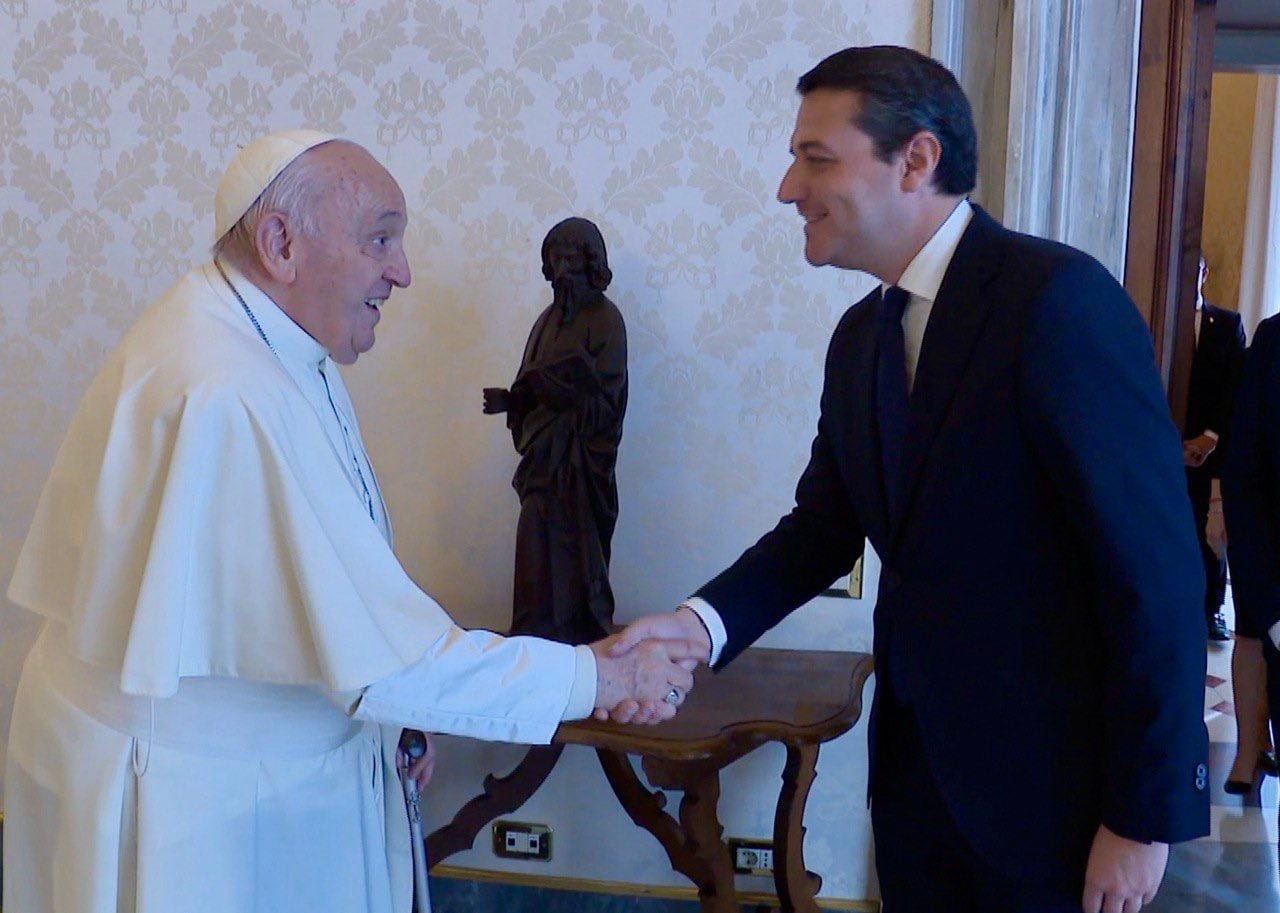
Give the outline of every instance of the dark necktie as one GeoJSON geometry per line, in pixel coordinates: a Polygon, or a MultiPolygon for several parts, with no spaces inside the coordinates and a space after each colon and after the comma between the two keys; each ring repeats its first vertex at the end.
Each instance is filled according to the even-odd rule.
{"type": "Polygon", "coordinates": [[[908,394],[903,317],[910,293],[900,287],[890,286],[884,290],[879,312],[876,364],[876,405],[883,479],[886,499],[891,515],[896,515],[899,506],[902,457],[908,418],[908,394]]]}

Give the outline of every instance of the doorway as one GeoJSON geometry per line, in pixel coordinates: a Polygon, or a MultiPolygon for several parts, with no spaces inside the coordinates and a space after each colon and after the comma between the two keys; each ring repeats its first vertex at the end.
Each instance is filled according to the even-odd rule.
{"type": "MultiPolygon", "coordinates": [[[[1248,336],[1260,318],[1280,310],[1280,284],[1271,278],[1280,267],[1270,255],[1280,234],[1279,175],[1280,149],[1275,142],[1275,73],[1280,72],[1280,1],[1271,0],[1172,0],[1166,3],[1144,2],[1140,33],[1133,178],[1125,284],[1149,322],[1174,418],[1185,422],[1196,346],[1199,258],[1204,250],[1209,268],[1202,298],[1242,315],[1248,336]]],[[[1232,651],[1241,645],[1237,640],[1230,649],[1209,647],[1205,710],[1209,732],[1213,839],[1175,846],[1165,887],[1154,909],[1178,909],[1178,894],[1185,890],[1189,909],[1202,909],[1206,900],[1221,901],[1226,909],[1273,908],[1280,899],[1276,868],[1276,778],[1268,778],[1244,796],[1229,795],[1221,788],[1236,753],[1236,703],[1246,704],[1233,689],[1232,651]]],[[[1229,588],[1223,612],[1233,614],[1229,588]]]]}

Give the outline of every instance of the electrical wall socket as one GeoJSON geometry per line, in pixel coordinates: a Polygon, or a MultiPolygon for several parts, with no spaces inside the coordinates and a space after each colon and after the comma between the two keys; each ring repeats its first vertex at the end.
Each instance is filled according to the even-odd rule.
{"type": "Polygon", "coordinates": [[[772,875],[774,867],[773,841],[736,838],[731,838],[727,841],[733,863],[734,871],[739,874],[762,875],[772,875]]]}
{"type": "Polygon", "coordinates": [[[496,821],[492,827],[492,848],[495,856],[506,858],[547,861],[551,859],[552,847],[552,830],[547,826],[542,824],[507,821],[496,821]]]}

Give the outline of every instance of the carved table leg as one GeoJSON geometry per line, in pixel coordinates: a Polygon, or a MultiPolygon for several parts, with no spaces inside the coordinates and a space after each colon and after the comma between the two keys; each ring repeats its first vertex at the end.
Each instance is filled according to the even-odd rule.
{"type": "Polygon", "coordinates": [[[720,787],[718,770],[708,770],[705,775],[690,779],[686,784],[680,808],[680,817],[686,833],[690,850],[710,868],[712,876],[711,885],[698,887],[703,913],[738,913],[732,864],[728,849],[722,838],[723,829],[718,819],[717,809],[720,787]]]}
{"type": "Polygon", "coordinates": [[[626,754],[598,748],[597,754],[606,777],[619,801],[634,823],[648,831],[659,841],[668,856],[673,868],[687,877],[697,885],[709,884],[712,880],[710,868],[687,847],[685,836],[678,822],[664,810],[667,803],[667,796],[661,791],[650,791],[635,773],[626,754]]]}
{"type": "Polygon", "coordinates": [[[484,793],[470,800],[456,813],[450,823],[439,828],[425,838],[428,866],[434,867],[453,854],[471,848],[479,831],[499,816],[514,811],[523,805],[545,781],[554,767],[563,750],[562,744],[532,746],[510,774],[500,779],[488,774],[483,783],[484,793]]]}
{"type": "Polygon", "coordinates": [[[823,883],[819,876],[806,870],[803,857],[804,811],[810,789],[815,778],[819,744],[799,746],[787,746],[787,756],[774,824],[775,864],[775,884],[783,913],[820,913],[814,898],[823,883]]]}
{"type": "Polygon", "coordinates": [[[689,878],[697,887],[703,913],[739,913],[734,890],[732,865],[727,848],[720,838],[722,830],[717,817],[719,789],[718,768],[669,762],[658,767],[660,774],[656,778],[647,758],[645,765],[651,779],[666,788],[683,790],[679,822],[665,811],[666,797],[662,792],[650,790],[639,780],[625,753],[599,749],[597,753],[606,776],[621,804],[635,824],[651,832],[664,848],[674,869],[689,878]]]}

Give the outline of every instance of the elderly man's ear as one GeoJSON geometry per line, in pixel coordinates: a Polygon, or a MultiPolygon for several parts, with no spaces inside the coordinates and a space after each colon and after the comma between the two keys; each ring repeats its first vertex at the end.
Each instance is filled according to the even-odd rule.
{"type": "Polygon", "coordinates": [[[289,285],[295,281],[297,273],[297,261],[294,243],[296,234],[294,229],[283,214],[273,212],[265,215],[258,223],[254,238],[258,258],[263,268],[274,281],[289,285]]]}

